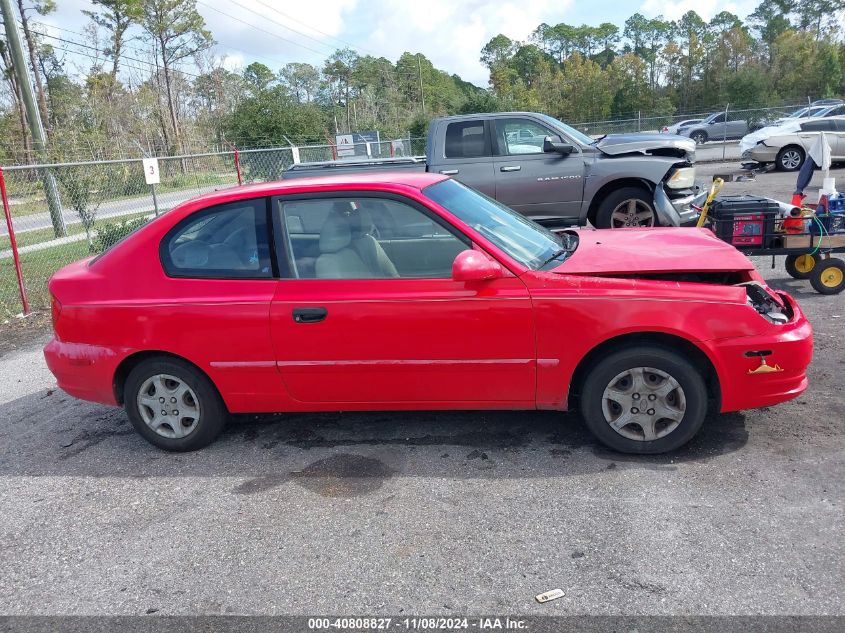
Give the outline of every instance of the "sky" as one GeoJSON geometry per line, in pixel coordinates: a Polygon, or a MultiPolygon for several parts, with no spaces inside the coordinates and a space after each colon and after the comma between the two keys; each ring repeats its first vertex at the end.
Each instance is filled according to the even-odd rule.
{"type": "MultiPolygon", "coordinates": [[[[276,71],[288,62],[306,62],[318,65],[337,48],[347,46],[363,54],[382,56],[395,62],[403,52],[422,52],[437,67],[481,86],[487,86],[489,74],[479,61],[480,49],[499,32],[515,40],[525,40],[539,23],[597,24],[610,21],[621,28],[628,17],[638,11],[649,17],[661,16],[674,20],[693,8],[706,20],[724,9],[744,17],[755,9],[760,0],[642,0],[634,2],[566,0],[197,0],[197,6],[217,42],[215,52],[233,70],[258,60],[276,71]]],[[[55,36],[82,42],[81,32],[88,20],[80,11],[93,8],[88,0],[57,0],[57,11],[49,16],[34,16],[55,36]]]]}

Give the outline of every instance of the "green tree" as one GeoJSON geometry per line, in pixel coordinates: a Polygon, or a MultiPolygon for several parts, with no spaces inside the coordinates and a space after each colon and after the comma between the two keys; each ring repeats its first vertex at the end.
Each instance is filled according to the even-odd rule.
{"type": "Polygon", "coordinates": [[[482,48],[481,52],[480,61],[491,70],[495,64],[504,62],[514,53],[515,43],[509,38],[503,34],[499,34],[494,37],[482,48]]]}
{"type": "Polygon", "coordinates": [[[103,52],[112,62],[111,77],[116,80],[125,43],[127,31],[141,20],[142,12],[142,0],[91,0],[92,4],[100,9],[96,11],[85,10],[81,12],[86,15],[97,25],[105,29],[109,34],[109,43],[103,52]]]}
{"type": "MultiPolygon", "coordinates": [[[[174,88],[174,70],[184,60],[193,57],[210,47],[214,43],[211,34],[205,27],[204,19],[196,10],[196,0],[143,0],[141,23],[153,45],[157,60],[161,65],[163,79],[172,135],[172,149],[182,150],[180,123],[174,88]]],[[[166,139],[168,135],[166,126],[161,127],[166,139]]]]}
{"type": "Polygon", "coordinates": [[[252,62],[243,70],[243,78],[246,85],[253,95],[258,94],[268,89],[272,83],[276,81],[276,76],[272,70],[264,64],[259,62],[252,62]]]}

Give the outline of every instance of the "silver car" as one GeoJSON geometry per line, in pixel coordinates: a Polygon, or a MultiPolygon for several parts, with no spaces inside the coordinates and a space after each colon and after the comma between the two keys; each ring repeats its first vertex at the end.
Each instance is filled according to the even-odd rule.
{"type": "Polygon", "coordinates": [[[678,130],[677,134],[691,138],[699,145],[708,141],[717,141],[725,139],[737,139],[743,137],[748,131],[748,125],[746,120],[742,118],[740,113],[724,112],[718,112],[710,115],[699,123],[683,127],[678,130]]]}
{"type": "Polygon", "coordinates": [[[661,133],[670,134],[679,134],[679,130],[682,128],[691,126],[695,124],[701,123],[702,119],[686,119],[672,124],[664,127],[660,130],[661,133]]]}
{"type": "Polygon", "coordinates": [[[837,117],[818,117],[789,121],[778,126],[768,127],[748,135],[742,139],[740,146],[743,160],[766,164],[774,163],[778,169],[786,171],[797,171],[804,162],[809,150],[818,138],[821,132],[825,132],[826,138],[831,149],[831,158],[833,162],[845,160],[845,116],[837,117]]]}

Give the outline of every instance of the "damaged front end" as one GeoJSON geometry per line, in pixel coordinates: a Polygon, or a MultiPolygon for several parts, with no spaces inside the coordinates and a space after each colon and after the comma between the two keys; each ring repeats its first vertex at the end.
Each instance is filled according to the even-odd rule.
{"type": "Polygon", "coordinates": [[[744,289],[746,304],[766,320],[775,325],[783,325],[789,323],[794,316],[790,304],[777,293],[773,291],[756,279],[757,275],[747,270],[733,271],[670,272],[613,275],[613,278],[642,280],[647,281],[666,281],[683,283],[706,284],[713,286],[724,286],[744,289]]]}

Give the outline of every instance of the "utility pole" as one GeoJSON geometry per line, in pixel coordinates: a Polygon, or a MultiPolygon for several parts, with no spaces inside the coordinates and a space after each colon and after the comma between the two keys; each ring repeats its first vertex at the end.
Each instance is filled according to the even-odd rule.
{"type": "MultiPolygon", "coordinates": [[[[39,162],[46,162],[46,140],[41,118],[37,107],[30,77],[24,58],[19,33],[17,27],[16,15],[9,0],[0,0],[0,12],[2,12],[8,46],[11,56],[17,81],[20,87],[26,111],[26,116],[39,162]]],[[[54,231],[56,237],[63,237],[67,234],[58,187],[54,175],[48,170],[40,171],[42,176],[46,196],[54,231]]]]}
{"type": "Polygon", "coordinates": [[[419,80],[421,97],[422,105],[422,109],[423,117],[425,117],[426,112],[425,103],[425,99],[423,86],[421,64],[421,53],[418,53],[417,58],[418,58],[419,80]]]}

